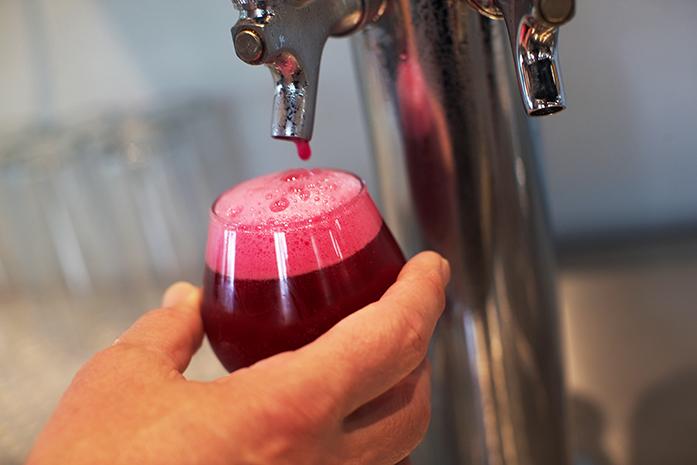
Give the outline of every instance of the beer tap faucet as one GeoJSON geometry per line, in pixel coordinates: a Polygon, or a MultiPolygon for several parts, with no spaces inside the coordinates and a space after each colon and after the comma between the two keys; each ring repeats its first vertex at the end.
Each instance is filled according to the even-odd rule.
{"type": "Polygon", "coordinates": [[[271,71],[274,82],[274,98],[271,134],[274,138],[309,141],[312,137],[316,104],[321,56],[325,43],[330,36],[341,36],[353,32],[379,11],[381,1],[375,0],[233,0],[240,13],[240,19],[231,31],[237,56],[248,64],[265,64],[271,71]]]}
{"type": "Polygon", "coordinates": [[[530,116],[537,116],[555,113],[565,108],[565,97],[559,69],[558,48],[559,27],[569,21],[574,16],[575,4],[574,0],[467,0],[481,13],[493,19],[504,19],[507,27],[513,53],[514,63],[525,108],[530,116]]]}

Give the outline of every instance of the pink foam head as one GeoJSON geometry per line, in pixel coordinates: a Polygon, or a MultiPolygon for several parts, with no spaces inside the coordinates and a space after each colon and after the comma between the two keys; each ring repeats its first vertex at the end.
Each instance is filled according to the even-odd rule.
{"type": "Polygon", "coordinates": [[[275,279],[308,273],[337,263],[361,250],[377,235],[382,225],[382,219],[363,182],[350,172],[326,169],[296,169],[262,176],[243,182],[221,195],[212,207],[206,255],[207,265],[216,272],[238,279],[275,279]]]}

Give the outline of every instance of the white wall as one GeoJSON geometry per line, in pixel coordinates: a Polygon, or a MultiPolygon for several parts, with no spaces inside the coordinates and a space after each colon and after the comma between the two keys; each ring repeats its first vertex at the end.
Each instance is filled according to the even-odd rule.
{"type": "Polygon", "coordinates": [[[660,227],[673,224],[697,223],[697,49],[697,3],[693,0],[577,0],[577,17],[564,28],[561,38],[562,71],[567,85],[568,109],[558,115],[542,120],[544,161],[551,204],[557,232],[566,235],[598,234],[605,231],[660,227]]]}
{"type": "MultiPolygon", "coordinates": [[[[562,32],[562,64],[568,92],[569,111],[542,121],[543,157],[555,227],[561,235],[597,234],[618,229],[649,227],[676,223],[697,222],[697,66],[697,3],[692,0],[579,0],[577,18],[562,32]]],[[[232,101],[236,118],[235,134],[241,168],[252,174],[296,163],[290,147],[267,137],[271,103],[271,80],[266,69],[244,65],[235,58],[228,30],[238,16],[228,0],[115,1],[101,0],[6,0],[0,3],[0,129],[38,121],[77,118],[112,108],[156,104],[193,95],[206,95],[232,101]]],[[[315,141],[316,163],[346,167],[374,180],[347,41],[331,40],[324,56],[315,141]]]]}

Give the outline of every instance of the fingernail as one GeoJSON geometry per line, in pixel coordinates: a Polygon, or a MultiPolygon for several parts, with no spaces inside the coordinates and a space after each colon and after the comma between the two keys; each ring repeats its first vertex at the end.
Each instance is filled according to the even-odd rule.
{"type": "Polygon", "coordinates": [[[178,282],[169,287],[163,296],[162,303],[162,307],[176,307],[180,306],[193,307],[198,303],[199,295],[199,289],[187,282],[178,282]]]}
{"type": "Polygon", "coordinates": [[[450,279],[451,270],[449,262],[444,257],[441,261],[440,271],[443,281],[447,283],[450,279]]]}

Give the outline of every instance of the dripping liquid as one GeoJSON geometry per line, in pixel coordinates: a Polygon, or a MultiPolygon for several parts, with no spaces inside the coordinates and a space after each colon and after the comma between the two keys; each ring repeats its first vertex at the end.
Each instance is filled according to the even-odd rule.
{"type": "Polygon", "coordinates": [[[302,139],[295,139],[294,142],[296,145],[298,155],[301,160],[306,161],[310,159],[312,154],[311,148],[309,143],[310,142],[302,139]]]}

